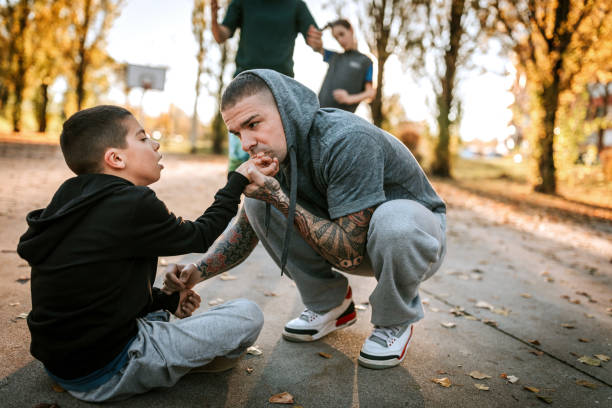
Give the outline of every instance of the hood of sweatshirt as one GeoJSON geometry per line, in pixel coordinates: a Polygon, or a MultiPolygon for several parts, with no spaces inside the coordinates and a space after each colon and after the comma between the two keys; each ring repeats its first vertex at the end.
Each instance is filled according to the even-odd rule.
{"type": "MultiPolygon", "coordinates": [[[[244,71],[241,75],[248,73],[254,74],[264,80],[270,89],[275,99],[283,126],[287,145],[287,157],[282,164],[277,178],[283,187],[288,187],[290,202],[286,226],[284,244],[281,259],[281,274],[283,273],[287,259],[297,199],[298,177],[298,165],[297,160],[298,152],[304,152],[310,149],[309,134],[319,108],[319,102],[316,94],[308,88],[291,78],[272,70],[262,69],[244,71]]],[[[269,222],[270,207],[268,203],[265,223],[267,228],[269,222]]]]}
{"type": "Polygon", "coordinates": [[[53,251],[66,235],[80,220],[90,207],[95,206],[101,200],[111,194],[133,184],[127,180],[116,176],[101,174],[88,174],[74,177],[65,181],[59,188],[46,208],[35,210],[29,213],[26,218],[29,228],[21,237],[17,249],[18,254],[32,266],[36,265],[44,261],[53,251]]]}

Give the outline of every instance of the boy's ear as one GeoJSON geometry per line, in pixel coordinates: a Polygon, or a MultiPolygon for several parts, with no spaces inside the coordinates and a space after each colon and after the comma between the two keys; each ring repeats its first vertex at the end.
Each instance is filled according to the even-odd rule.
{"type": "Polygon", "coordinates": [[[117,170],[124,169],[126,166],[126,162],[125,157],[121,152],[114,148],[108,148],[104,155],[104,164],[112,169],[117,170]]]}

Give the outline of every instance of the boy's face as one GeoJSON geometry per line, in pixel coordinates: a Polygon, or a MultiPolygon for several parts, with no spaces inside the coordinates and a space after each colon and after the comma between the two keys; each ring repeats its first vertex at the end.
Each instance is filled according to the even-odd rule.
{"type": "Polygon", "coordinates": [[[279,112],[271,94],[259,93],[244,98],[231,107],[226,109],[221,113],[229,131],[241,139],[242,149],[252,156],[261,152],[272,158],[277,158],[281,164],[287,155],[287,146],[284,129],[279,112]]]}
{"type": "Polygon", "coordinates": [[[149,137],[139,123],[133,116],[128,116],[123,123],[127,130],[126,140],[127,146],[125,149],[117,149],[125,156],[125,168],[123,169],[122,176],[137,185],[144,186],[151,184],[159,180],[163,166],[160,162],[162,155],[158,152],[160,144],[149,137]]]}

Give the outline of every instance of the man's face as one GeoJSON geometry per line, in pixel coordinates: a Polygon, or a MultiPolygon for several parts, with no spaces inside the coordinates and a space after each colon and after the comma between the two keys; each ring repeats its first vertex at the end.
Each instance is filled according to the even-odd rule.
{"type": "Polygon", "coordinates": [[[279,164],[283,162],[287,154],[287,145],[284,130],[279,112],[271,94],[267,94],[262,92],[242,99],[233,106],[224,110],[221,115],[229,131],[237,136],[241,141],[242,149],[252,155],[262,152],[273,158],[278,158],[279,164]]]}
{"type": "Polygon", "coordinates": [[[123,176],[137,185],[145,186],[153,183],[159,180],[163,166],[160,162],[162,156],[158,151],[160,144],[149,137],[139,123],[133,116],[129,116],[124,120],[123,125],[127,130],[126,141],[127,145],[125,149],[118,149],[125,157],[125,166],[123,176]]]}

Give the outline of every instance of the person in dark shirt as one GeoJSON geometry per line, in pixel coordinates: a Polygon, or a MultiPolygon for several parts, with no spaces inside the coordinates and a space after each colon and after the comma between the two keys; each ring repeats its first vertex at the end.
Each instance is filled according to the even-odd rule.
{"type": "MultiPolygon", "coordinates": [[[[284,0],[280,1],[266,0],[231,0],[222,23],[218,23],[218,7],[217,0],[211,0],[212,32],[217,43],[222,43],[233,36],[236,30],[240,28],[240,36],[236,60],[235,76],[246,70],[261,68],[271,69],[290,77],[294,77],[293,64],[293,55],[297,34],[301,33],[307,43],[313,50],[319,52],[322,48],[321,33],[317,28],[316,23],[305,2],[301,0],[284,0]]],[[[230,133],[228,136],[229,170],[233,170],[248,158],[248,154],[242,150],[239,139],[230,133]]]]}
{"type": "MultiPolygon", "coordinates": [[[[158,181],[163,167],[158,143],[150,138],[129,111],[117,106],[98,106],[77,112],[64,123],[60,143],[65,162],[77,176],[66,180],[60,187],[46,208],[33,211],[27,215],[28,230],[20,239],[17,253],[31,265],[32,309],[27,319],[31,337],[31,354],[43,363],[49,376],[74,396],[85,401],[99,401],[123,399],[156,387],[170,387],[193,369],[212,370],[223,360],[230,367],[247,347],[254,343],[262,327],[264,317],[256,304],[244,299],[231,301],[196,316],[190,316],[200,303],[200,297],[190,289],[168,294],[153,286],[159,257],[206,251],[236,214],[242,193],[249,184],[248,169],[254,162],[250,160],[228,175],[227,184],[216,193],[214,202],[196,221],[188,221],[174,215],[147,185],[158,181]],[[182,320],[170,321],[170,312],[182,320]]],[[[270,175],[275,174],[277,163],[260,159],[256,164],[270,175]]]]}
{"type": "Polygon", "coordinates": [[[344,50],[344,54],[322,49],[323,59],[330,64],[318,96],[321,108],[329,107],[341,109],[354,113],[360,102],[374,97],[376,90],[372,87],[373,64],[369,57],[357,51],[357,43],[351,23],[345,19],[339,19],[325,26],[331,28],[332,34],[344,50]]]}

